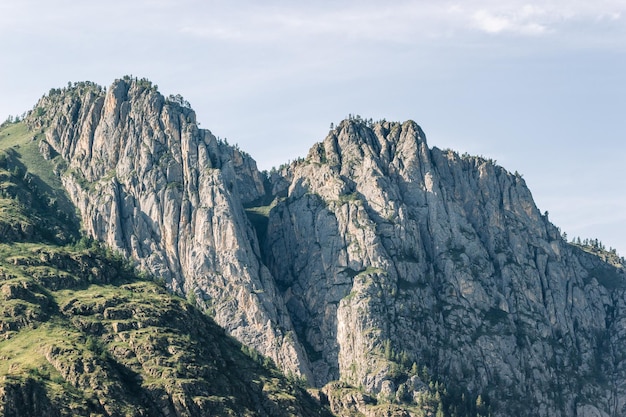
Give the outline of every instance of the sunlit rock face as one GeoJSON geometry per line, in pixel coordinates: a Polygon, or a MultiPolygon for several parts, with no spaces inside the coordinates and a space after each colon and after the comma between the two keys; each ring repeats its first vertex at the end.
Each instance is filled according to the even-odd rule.
{"type": "Polygon", "coordinates": [[[422,130],[414,122],[396,123],[350,120],[342,122],[323,142],[313,147],[306,159],[292,166],[289,193],[271,210],[265,246],[266,261],[284,297],[299,339],[306,347],[318,385],[340,378],[369,392],[411,398],[410,367],[425,368],[438,380],[446,383],[449,390],[490,399],[492,412],[498,415],[591,415],[597,411],[619,416],[623,406],[623,338],[624,272],[622,264],[611,265],[563,240],[559,232],[536,207],[523,179],[486,160],[428,147],[422,130]]]}
{"type": "Polygon", "coordinates": [[[264,178],[249,155],[215,138],[209,131],[197,128],[194,112],[181,100],[164,98],[149,82],[127,78],[116,81],[106,92],[93,84],[80,84],[69,90],[44,97],[37,106],[46,110],[45,115],[30,122],[36,127],[45,129],[45,141],[66,160],[67,168],[62,175],[64,184],[81,214],[85,232],[136,260],[139,265],[157,277],[165,279],[170,290],[188,296],[209,311],[216,321],[238,339],[270,357],[284,369],[310,378],[306,357],[293,334],[291,322],[267,268],[262,264],[256,235],[245,214],[244,205],[265,195],[264,178]]]}

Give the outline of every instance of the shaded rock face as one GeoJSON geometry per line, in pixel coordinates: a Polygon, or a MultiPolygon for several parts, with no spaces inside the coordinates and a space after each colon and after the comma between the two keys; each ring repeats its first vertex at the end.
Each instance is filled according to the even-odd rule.
{"type": "Polygon", "coordinates": [[[538,211],[522,178],[486,160],[428,147],[422,130],[414,122],[370,124],[357,120],[344,121],[309,152],[307,158],[265,178],[247,155],[218,141],[210,132],[197,128],[193,111],[163,98],[152,86],[129,79],[117,81],[106,93],[90,85],[75,87],[70,94],[46,96],[37,106],[46,109],[45,116],[30,119],[31,126],[46,131],[46,142],[69,163],[62,180],[83,216],[84,228],[93,236],[124,252],[180,293],[192,294],[231,334],[277,361],[283,369],[302,375],[318,387],[339,379],[360,387],[378,399],[418,406],[429,382],[438,381],[447,386],[450,404],[459,398],[487,399],[492,415],[574,416],[626,414],[624,346],[624,269],[563,241],[557,228],[538,211]],[[274,199],[263,233],[255,233],[243,207],[274,199]]]}
{"type": "Polygon", "coordinates": [[[44,389],[41,385],[30,379],[23,381],[18,381],[0,386],[0,411],[3,416],[10,417],[31,416],[56,417],[61,415],[57,410],[52,407],[44,389]]]}

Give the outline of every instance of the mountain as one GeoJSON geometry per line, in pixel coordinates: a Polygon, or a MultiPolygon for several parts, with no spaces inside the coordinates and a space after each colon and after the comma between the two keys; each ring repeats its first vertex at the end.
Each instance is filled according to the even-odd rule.
{"type": "Polygon", "coordinates": [[[268,359],[230,337],[211,319],[187,301],[165,291],[164,282],[151,280],[120,255],[79,234],[79,225],[72,211],[66,211],[69,201],[52,174],[54,165],[39,155],[40,142],[20,123],[0,127],[0,313],[0,416],[49,416],[331,416],[330,411],[304,391],[296,378],[286,379],[268,359]]]}
{"type": "Polygon", "coordinates": [[[420,392],[410,380],[412,363],[445,385],[448,392],[447,414],[468,409],[468,399],[478,399],[494,415],[624,415],[624,265],[614,256],[611,264],[563,240],[559,232],[536,207],[523,179],[486,160],[428,147],[422,130],[414,122],[369,124],[355,119],[342,122],[323,142],[313,147],[306,159],[291,168],[289,192],[270,211],[265,244],[266,261],[283,293],[298,335],[309,344],[311,354],[318,354],[317,383],[340,379],[396,401],[419,402],[420,392]]]}
{"type": "MultiPolygon", "coordinates": [[[[195,304],[241,343],[273,360],[283,372],[322,390],[313,392],[338,415],[626,416],[624,333],[625,276],[623,259],[598,247],[567,243],[546,215],[539,212],[523,179],[486,159],[428,147],[424,133],[416,123],[372,122],[353,117],[340,123],[302,159],[267,173],[260,172],[249,155],[197,126],[195,114],[181,96],[164,98],[149,81],[124,77],[107,89],[88,82],[49,91],[26,117],[31,148],[36,147],[49,165],[48,182],[61,182],[68,196],[62,207],[76,206],[84,233],[130,260],[173,292],[195,304]]],[[[60,228],[54,230],[59,239],[79,232],[60,228]]]]}

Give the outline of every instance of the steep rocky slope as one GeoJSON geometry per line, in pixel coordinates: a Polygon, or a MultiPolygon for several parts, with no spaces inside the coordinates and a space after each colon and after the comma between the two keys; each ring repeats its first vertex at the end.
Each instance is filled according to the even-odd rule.
{"type": "MultiPolygon", "coordinates": [[[[8,137],[26,139],[0,155],[0,223],[4,230],[0,247],[0,415],[5,416],[244,416],[331,416],[329,412],[299,387],[282,376],[269,361],[233,339],[203,313],[182,299],[171,295],[161,285],[137,277],[132,265],[122,257],[85,238],[78,239],[77,228],[49,197],[62,194],[43,188],[44,180],[28,171],[36,157],[24,164],[32,140],[15,126],[0,130],[0,148],[8,137]]],[[[44,170],[47,163],[41,157],[38,168],[44,170]]]]}
{"type": "Polygon", "coordinates": [[[422,131],[414,122],[371,124],[356,120],[344,121],[310,152],[306,159],[292,168],[292,179],[287,195],[270,211],[265,250],[268,264],[284,296],[298,335],[308,349],[318,385],[340,378],[374,393],[410,402],[416,395],[409,368],[413,362],[447,385],[451,408],[465,396],[489,401],[495,415],[625,415],[624,342],[625,277],[623,264],[611,265],[562,240],[559,231],[536,208],[521,176],[509,173],[489,160],[428,148],[422,131]]]}
{"type": "Polygon", "coordinates": [[[216,321],[238,339],[271,357],[286,370],[310,376],[302,349],[295,339],[287,311],[276,292],[271,275],[261,261],[258,243],[245,215],[244,204],[265,196],[263,178],[249,156],[217,140],[209,131],[198,129],[193,111],[185,105],[184,100],[166,99],[148,82],[126,79],[116,81],[106,92],[92,83],[81,83],[62,91],[54,90],[39,102],[29,121],[32,130],[46,132],[42,143],[67,164],[61,177],[64,185],[82,215],[84,229],[88,234],[131,257],[153,274],[166,280],[169,288],[180,294],[194,294],[199,303],[211,311],[216,321]]]}
{"type": "Polygon", "coordinates": [[[563,241],[557,228],[538,211],[522,178],[486,160],[428,147],[422,130],[414,123],[367,123],[359,119],[342,121],[322,143],[314,145],[306,158],[265,177],[246,154],[217,140],[210,132],[197,128],[194,113],[183,100],[163,98],[148,81],[127,78],[117,81],[106,91],[88,82],[53,91],[38,103],[27,119],[43,153],[52,160],[90,235],[134,258],[141,267],[166,280],[169,289],[193,298],[229,333],[274,359],[284,370],[305,376],[311,384],[322,387],[335,411],[348,415],[462,415],[617,416],[626,414],[624,351],[624,267],[563,241]]]}

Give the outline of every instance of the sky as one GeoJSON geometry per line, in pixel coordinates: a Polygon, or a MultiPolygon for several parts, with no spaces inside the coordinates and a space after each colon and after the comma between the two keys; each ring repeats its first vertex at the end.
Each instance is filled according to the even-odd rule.
{"type": "Polygon", "coordinates": [[[419,1],[323,0],[314,2],[230,0],[0,0],[0,120],[30,110],[42,95],[69,82],[89,80],[105,86],[125,75],[150,78],[164,95],[180,94],[191,103],[202,126],[253,155],[262,170],[306,155],[311,145],[324,139],[331,125],[350,115],[397,121],[415,120],[425,131],[429,145],[492,158],[507,170],[523,174],[539,208],[570,237],[597,238],[626,257],[626,0],[566,0],[523,1],[511,0],[419,1]]]}

